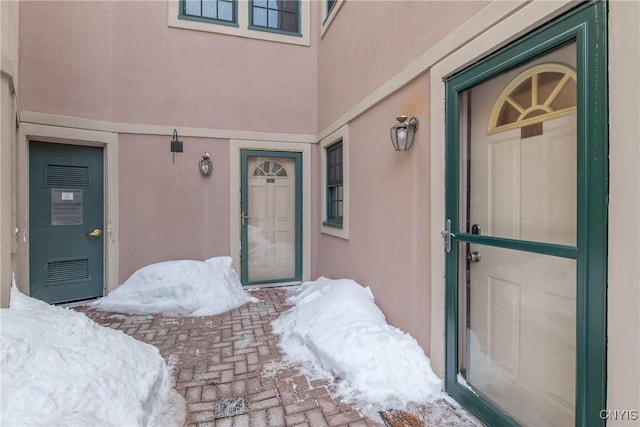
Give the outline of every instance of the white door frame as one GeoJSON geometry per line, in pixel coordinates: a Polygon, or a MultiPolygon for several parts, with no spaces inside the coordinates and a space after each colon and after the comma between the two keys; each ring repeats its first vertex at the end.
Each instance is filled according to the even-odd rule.
{"type": "Polygon", "coordinates": [[[103,295],[107,294],[119,285],[119,243],[118,239],[119,229],[118,154],[118,134],[113,132],[98,131],[51,125],[46,125],[20,122],[17,144],[17,164],[25,167],[18,167],[16,172],[18,197],[17,204],[17,216],[18,252],[16,270],[16,282],[20,291],[28,295],[30,290],[29,263],[29,140],[37,140],[43,142],[47,142],[99,147],[103,147],[104,177],[104,211],[103,215],[105,227],[103,295]]]}

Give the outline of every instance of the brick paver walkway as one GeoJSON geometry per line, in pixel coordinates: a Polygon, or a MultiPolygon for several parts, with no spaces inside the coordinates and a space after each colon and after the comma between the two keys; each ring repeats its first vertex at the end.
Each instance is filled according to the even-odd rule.
{"type": "Polygon", "coordinates": [[[354,407],[331,397],[328,382],[323,380],[309,380],[295,368],[286,365],[278,345],[278,337],[271,333],[271,322],[287,308],[285,290],[272,288],[251,292],[259,301],[216,316],[192,317],[169,317],[162,315],[127,315],[98,311],[81,307],[77,308],[101,325],[120,330],[144,342],[156,346],[173,370],[177,391],[184,396],[187,407],[186,425],[190,427],[264,427],[307,426],[311,427],[336,426],[363,427],[371,426],[384,427],[380,419],[375,420],[362,416],[354,407]]]}

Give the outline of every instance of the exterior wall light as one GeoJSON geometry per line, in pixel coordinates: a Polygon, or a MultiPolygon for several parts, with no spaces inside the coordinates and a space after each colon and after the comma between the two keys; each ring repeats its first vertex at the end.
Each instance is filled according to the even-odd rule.
{"type": "Polygon", "coordinates": [[[419,119],[415,116],[408,120],[406,115],[401,115],[395,119],[399,122],[397,124],[390,128],[391,141],[395,150],[398,151],[408,151],[413,143],[415,133],[418,128],[419,123],[419,119]]]}
{"type": "Polygon", "coordinates": [[[178,139],[178,134],[176,129],[174,129],[173,133],[173,137],[170,143],[170,148],[172,155],[172,163],[175,163],[175,153],[179,153],[183,152],[183,142],[179,140],[178,139]]]}
{"type": "Polygon", "coordinates": [[[209,153],[205,152],[202,157],[198,164],[201,175],[205,176],[210,175],[213,169],[213,165],[209,153]]]}

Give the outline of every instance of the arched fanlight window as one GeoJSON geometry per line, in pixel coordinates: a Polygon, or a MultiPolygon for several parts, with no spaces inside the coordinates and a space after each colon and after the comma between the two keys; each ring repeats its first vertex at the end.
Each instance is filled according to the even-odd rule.
{"type": "Polygon", "coordinates": [[[576,110],[577,94],[576,71],[562,64],[548,63],[532,67],[519,75],[503,90],[493,107],[489,122],[488,131],[492,132],[521,127],[543,121],[576,110]]]}
{"type": "Polygon", "coordinates": [[[281,177],[287,177],[288,175],[286,170],[283,165],[275,161],[266,160],[259,164],[255,169],[253,173],[253,176],[281,177]]]}

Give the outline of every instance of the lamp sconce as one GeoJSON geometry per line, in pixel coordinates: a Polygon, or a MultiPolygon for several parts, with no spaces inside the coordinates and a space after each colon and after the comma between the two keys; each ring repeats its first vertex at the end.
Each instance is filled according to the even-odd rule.
{"type": "Polygon", "coordinates": [[[178,134],[176,129],[174,129],[173,133],[173,137],[171,141],[170,142],[170,148],[172,155],[172,163],[175,163],[175,153],[182,153],[183,151],[183,141],[178,140],[178,134]]]}
{"type": "Polygon", "coordinates": [[[205,152],[202,157],[198,164],[199,170],[201,174],[201,175],[206,176],[210,175],[213,169],[213,165],[212,161],[208,152],[205,152]]]}
{"type": "Polygon", "coordinates": [[[414,116],[407,121],[407,115],[402,115],[396,118],[398,122],[397,124],[390,128],[391,141],[393,146],[396,151],[408,151],[413,143],[416,130],[418,129],[419,119],[414,116]]]}

